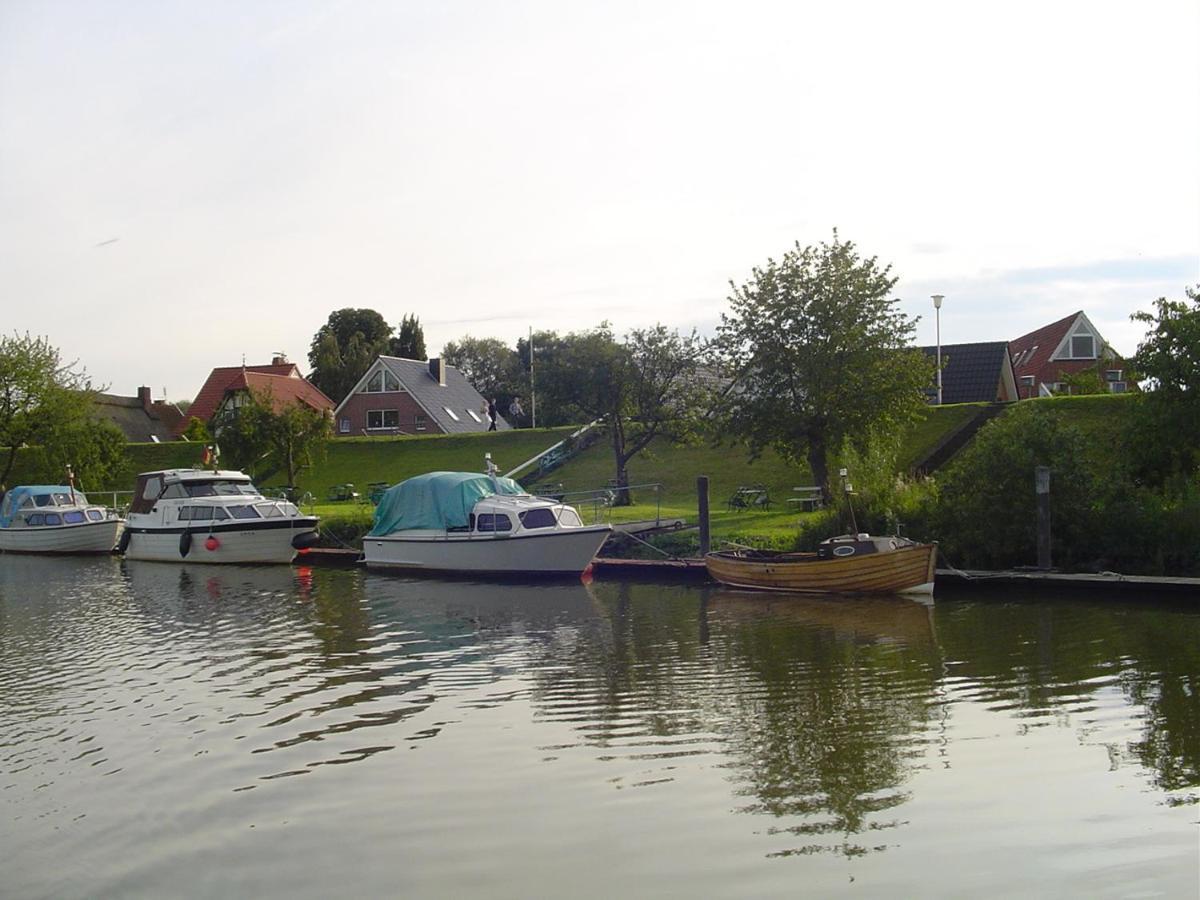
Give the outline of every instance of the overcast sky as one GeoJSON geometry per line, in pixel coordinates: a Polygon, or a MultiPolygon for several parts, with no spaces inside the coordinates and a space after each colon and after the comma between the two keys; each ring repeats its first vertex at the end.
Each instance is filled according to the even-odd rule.
{"type": "Polygon", "coordinates": [[[466,333],[514,341],[530,327],[569,331],[610,321],[618,332],[658,322],[709,332],[725,308],[730,279],[739,283],[770,256],[839,234],[893,267],[903,310],[919,317],[918,343],[934,343],[933,292],[947,295],[941,318],[942,343],[1010,339],[1082,308],[1118,351],[1132,353],[1142,333],[1128,314],[1200,280],[1200,5],[1193,0],[1125,2],[696,2],[404,2],[72,2],[0,0],[0,299],[3,331],[45,334],[113,392],[131,394],[143,383],[173,399],[191,399],[212,366],[263,362],[283,350],[306,371],[311,336],[335,308],[376,308],[395,326],[406,312],[419,316],[431,353],[466,333]]]}

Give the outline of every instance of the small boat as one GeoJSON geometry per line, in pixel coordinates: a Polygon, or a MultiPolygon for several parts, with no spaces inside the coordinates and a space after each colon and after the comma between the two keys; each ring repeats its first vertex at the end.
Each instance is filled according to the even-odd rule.
{"type": "Polygon", "coordinates": [[[17,486],[8,491],[0,505],[0,550],[8,552],[72,554],[94,553],[111,553],[117,543],[125,523],[113,512],[104,507],[90,503],[86,495],[70,486],[56,485],[52,486],[17,486]]]}
{"type": "Polygon", "coordinates": [[[266,498],[243,472],[205,469],[171,469],[138,474],[134,496],[118,548],[128,559],[202,563],[290,563],[298,553],[306,550],[318,542],[318,517],[301,513],[297,506],[289,501],[266,498]]]}
{"type": "Polygon", "coordinates": [[[883,593],[932,594],[935,574],[937,544],[918,544],[903,537],[878,537],[860,533],[837,536],[822,542],[815,553],[779,552],[745,549],[713,552],[706,555],[706,566],[712,578],[727,585],[754,589],[814,593],[883,593]]]}
{"type": "Polygon", "coordinates": [[[363,539],[364,561],[368,568],[409,570],[459,574],[548,575],[579,575],[585,571],[611,532],[610,524],[585,525],[576,509],[558,500],[530,495],[513,480],[497,475],[489,458],[487,474],[459,472],[434,472],[411,478],[386,490],[376,509],[374,527],[363,539]]]}

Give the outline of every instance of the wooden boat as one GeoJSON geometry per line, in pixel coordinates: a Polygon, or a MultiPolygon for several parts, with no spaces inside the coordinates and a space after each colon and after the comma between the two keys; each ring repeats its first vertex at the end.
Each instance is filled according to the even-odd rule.
{"type": "Polygon", "coordinates": [[[711,578],[731,586],[767,590],[815,593],[887,593],[932,594],[935,573],[937,544],[917,544],[902,537],[874,537],[864,533],[831,538],[821,544],[816,553],[793,553],[742,549],[714,552],[707,555],[706,564],[711,578]]]}

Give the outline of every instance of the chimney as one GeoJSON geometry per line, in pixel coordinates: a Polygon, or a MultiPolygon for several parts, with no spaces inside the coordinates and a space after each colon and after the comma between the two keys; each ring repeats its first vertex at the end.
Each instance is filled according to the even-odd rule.
{"type": "Polygon", "coordinates": [[[140,403],[145,412],[150,413],[152,406],[152,396],[151,387],[143,386],[138,388],[137,396],[140,403]]]}
{"type": "Polygon", "coordinates": [[[272,359],[272,365],[277,366],[290,364],[286,354],[280,352],[275,354],[272,359]]]}
{"type": "Polygon", "coordinates": [[[445,373],[443,361],[439,358],[431,358],[428,362],[429,372],[432,378],[440,385],[445,386],[445,373]]]}

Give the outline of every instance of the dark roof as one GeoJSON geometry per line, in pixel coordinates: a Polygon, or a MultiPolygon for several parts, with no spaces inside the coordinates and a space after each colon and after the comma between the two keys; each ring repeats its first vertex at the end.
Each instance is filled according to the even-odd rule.
{"type": "MultiPolygon", "coordinates": [[[[431,373],[429,363],[421,361],[381,355],[377,361],[383,364],[396,376],[404,387],[441,429],[447,433],[466,433],[487,431],[489,423],[485,410],[486,400],[455,367],[443,363],[444,385],[440,384],[431,373]],[[456,419],[447,412],[447,408],[453,412],[456,419]],[[480,421],[471,416],[472,411],[480,421]]],[[[497,416],[497,430],[507,430],[511,427],[502,416],[497,416]]],[[[376,369],[374,363],[360,382],[361,383],[376,369]]],[[[359,388],[357,384],[354,390],[341,403],[346,403],[359,388]]]]}
{"type": "Polygon", "coordinates": [[[175,441],[175,431],[184,421],[184,416],[175,405],[164,401],[154,401],[145,407],[140,397],[129,397],[100,393],[95,396],[95,411],[98,416],[115,424],[130,442],[175,441]]]}
{"type": "Polygon", "coordinates": [[[272,405],[276,414],[294,402],[299,402],[319,411],[332,411],[335,405],[329,397],[304,378],[270,374],[247,370],[238,374],[232,382],[226,387],[225,394],[248,388],[256,394],[269,394],[272,399],[272,405]]]}
{"type": "MultiPolygon", "coordinates": [[[[990,402],[1002,399],[1001,388],[1005,367],[1011,366],[1008,342],[989,342],[942,345],[941,350],[943,365],[942,375],[943,403],[990,402]]],[[[937,351],[936,345],[919,348],[932,359],[936,359],[937,351]]]]}
{"type": "Polygon", "coordinates": [[[219,367],[213,369],[188,410],[188,417],[195,417],[206,423],[212,418],[223,400],[227,387],[245,371],[281,376],[289,376],[300,377],[299,368],[293,363],[265,365],[219,367]]]}

